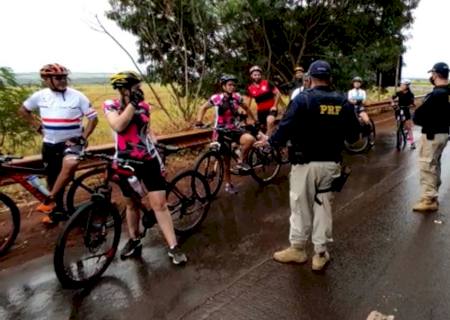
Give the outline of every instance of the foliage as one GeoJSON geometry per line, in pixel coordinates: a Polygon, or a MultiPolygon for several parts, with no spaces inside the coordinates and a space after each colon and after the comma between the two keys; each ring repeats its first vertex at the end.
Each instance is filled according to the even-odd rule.
{"type": "Polygon", "coordinates": [[[363,77],[369,85],[374,84],[381,72],[389,72],[396,67],[399,57],[405,50],[403,43],[407,36],[405,32],[413,21],[412,11],[418,6],[418,0],[226,0],[110,0],[111,9],[106,15],[121,27],[137,36],[141,62],[147,63],[149,79],[170,86],[172,103],[176,105],[178,114],[188,121],[192,118],[199,100],[211,94],[220,73],[235,73],[243,83],[248,81],[247,69],[252,65],[261,64],[268,78],[277,78],[284,82],[291,81],[293,67],[299,64],[307,68],[312,61],[320,58],[328,60],[333,65],[335,85],[342,89],[350,87],[349,79],[356,75],[363,77]]]}
{"type": "Polygon", "coordinates": [[[23,148],[31,146],[35,144],[35,140],[32,138],[36,135],[34,131],[17,113],[19,108],[26,99],[31,93],[31,88],[17,83],[15,75],[11,69],[2,67],[0,69],[0,151],[4,153],[14,153],[19,148],[23,148]]]}

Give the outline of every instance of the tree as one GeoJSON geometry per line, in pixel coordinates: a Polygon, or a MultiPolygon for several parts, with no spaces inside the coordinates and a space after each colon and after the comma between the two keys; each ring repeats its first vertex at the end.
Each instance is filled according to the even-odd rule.
{"type": "Polygon", "coordinates": [[[199,100],[209,94],[221,73],[231,73],[237,75],[244,82],[248,81],[248,70],[251,65],[258,64],[264,68],[267,77],[278,77],[288,82],[291,78],[294,66],[300,64],[307,68],[311,62],[319,58],[328,60],[334,69],[334,79],[337,86],[342,89],[348,87],[353,76],[358,75],[374,84],[379,73],[395,68],[399,57],[404,51],[405,32],[413,21],[412,12],[418,4],[418,0],[215,0],[109,0],[112,8],[106,15],[121,27],[138,36],[140,62],[147,62],[149,77],[170,87],[172,99],[178,107],[177,111],[186,121],[192,117],[199,100]]]}
{"type": "Polygon", "coordinates": [[[109,18],[117,22],[120,27],[136,35],[139,39],[138,43],[140,58],[140,62],[148,62],[148,76],[152,79],[160,82],[170,88],[172,103],[177,106],[176,111],[184,120],[189,121],[192,117],[200,100],[205,93],[205,89],[212,81],[213,76],[208,67],[213,63],[210,49],[214,48],[212,35],[216,29],[216,18],[209,9],[207,1],[183,0],[109,0],[112,8],[107,14],[109,18]]]}
{"type": "Polygon", "coordinates": [[[17,113],[19,108],[25,100],[31,93],[31,88],[17,84],[15,75],[11,69],[3,67],[0,67],[0,119],[3,119],[0,123],[0,151],[3,153],[13,153],[20,148],[26,147],[35,144],[34,137],[36,133],[17,113]]]}

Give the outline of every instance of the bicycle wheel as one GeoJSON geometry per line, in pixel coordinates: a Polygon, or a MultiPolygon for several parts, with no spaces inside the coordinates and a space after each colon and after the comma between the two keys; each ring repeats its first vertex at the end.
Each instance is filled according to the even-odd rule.
{"type": "Polygon", "coordinates": [[[400,125],[397,130],[396,136],[397,138],[397,142],[396,147],[398,151],[402,150],[406,147],[407,139],[407,134],[404,129],[402,125],[400,125]]]}
{"type": "Polygon", "coordinates": [[[223,160],[219,152],[215,151],[208,151],[199,158],[196,162],[194,170],[203,175],[206,179],[210,187],[212,197],[215,197],[219,191],[221,186],[223,182],[224,174],[224,167],[223,160]]]}
{"type": "Polygon", "coordinates": [[[66,206],[67,210],[71,215],[81,204],[91,200],[92,194],[100,192],[109,194],[108,198],[116,200],[121,199],[121,194],[120,187],[114,182],[107,180],[107,172],[105,167],[100,167],[85,172],[72,181],[66,196],[66,206]]]}
{"type": "Polygon", "coordinates": [[[195,231],[206,217],[210,207],[211,195],[210,189],[207,181],[205,177],[196,171],[191,170],[181,172],[177,175],[169,182],[167,190],[167,204],[172,216],[175,232],[178,235],[185,236],[195,231]]]}
{"type": "Polygon", "coordinates": [[[0,192],[0,256],[4,255],[10,248],[13,244],[17,236],[20,229],[20,212],[14,201],[4,194],[0,192]]]}
{"type": "Polygon", "coordinates": [[[70,288],[80,288],[88,286],[98,280],[114,258],[119,244],[121,229],[121,218],[116,207],[112,204],[102,200],[94,200],[81,205],[68,221],[58,239],[54,253],[54,267],[56,275],[63,287],[70,288]]]}
{"type": "Polygon", "coordinates": [[[356,154],[365,152],[370,146],[370,135],[367,135],[363,133],[362,127],[361,125],[358,137],[358,138],[355,142],[351,143],[347,141],[344,141],[344,147],[346,151],[352,154],[356,154]]]}
{"type": "Polygon", "coordinates": [[[279,160],[276,154],[271,147],[269,151],[265,151],[260,148],[253,148],[249,151],[247,163],[251,166],[250,174],[259,184],[264,185],[269,183],[276,177],[280,170],[281,165],[279,160]]]}

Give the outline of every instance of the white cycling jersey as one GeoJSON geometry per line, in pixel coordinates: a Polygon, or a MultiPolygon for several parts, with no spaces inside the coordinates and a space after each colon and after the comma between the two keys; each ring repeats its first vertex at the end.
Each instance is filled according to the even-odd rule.
{"type": "Polygon", "coordinates": [[[92,107],[87,97],[82,93],[77,90],[68,87],[64,92],[58,92],[47,88],[36,92],[29,97],[23,104],[28,111],[39,110],[43,128],[44,138],[44,142],[55,144],[66,141],[71,138],[82,136],[82,121],[84,115],[89,119],[93,119],[97,117],[97,113],[92,107]]]}
{"type": "Polygon", "coordinates": [[[349,100],[353,100],[362,101],[362,102],[366,100],[366,94],[365,90],[358,88],[359,89],[354,88],[348,91],[348,98],[349,100]]]}

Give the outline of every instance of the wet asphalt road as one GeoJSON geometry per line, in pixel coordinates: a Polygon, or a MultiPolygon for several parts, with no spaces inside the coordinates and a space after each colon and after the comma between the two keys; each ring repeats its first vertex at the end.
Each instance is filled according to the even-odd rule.
{"type": "Polygon", "coordinates": [[[201,230],[182,244],[191,259],[185,267],[170,266],[160,234],[154,230],[146,237],[142,260],[114,261],[101,281],[91,290],[62,290],[54,274],[51,255],[0,272],[0,319],[270,319],[365,319],[372,309],[394,315],[399,319],[450,319],[450,278],[446,275],[450,267],[450,221],[447,214],[450,210],[450,155],[447,149],[443,158],[443,181],[440,198],[441,208],[438,213],[425,215],[411,212],[411,208],[419,195],[418,171],[416,165],[417,151],[405,150],[399,153],[395,149],[391,123],[378,124],[377,147],[368,154],[346,157],[352,166],[353,172],[343,192],[336,196],[334,208],[334,243],[330,246],[332,262],[324,274],[313,274],[310,269],[310,263],[303,265],[282,265],[271,261],[272,252],[288,244],[288,200],[287,167],[274,184],[261,188],[248,177],[240,181],[240,193],[236,195],[222,195],[215,201],[201,230]]]}

